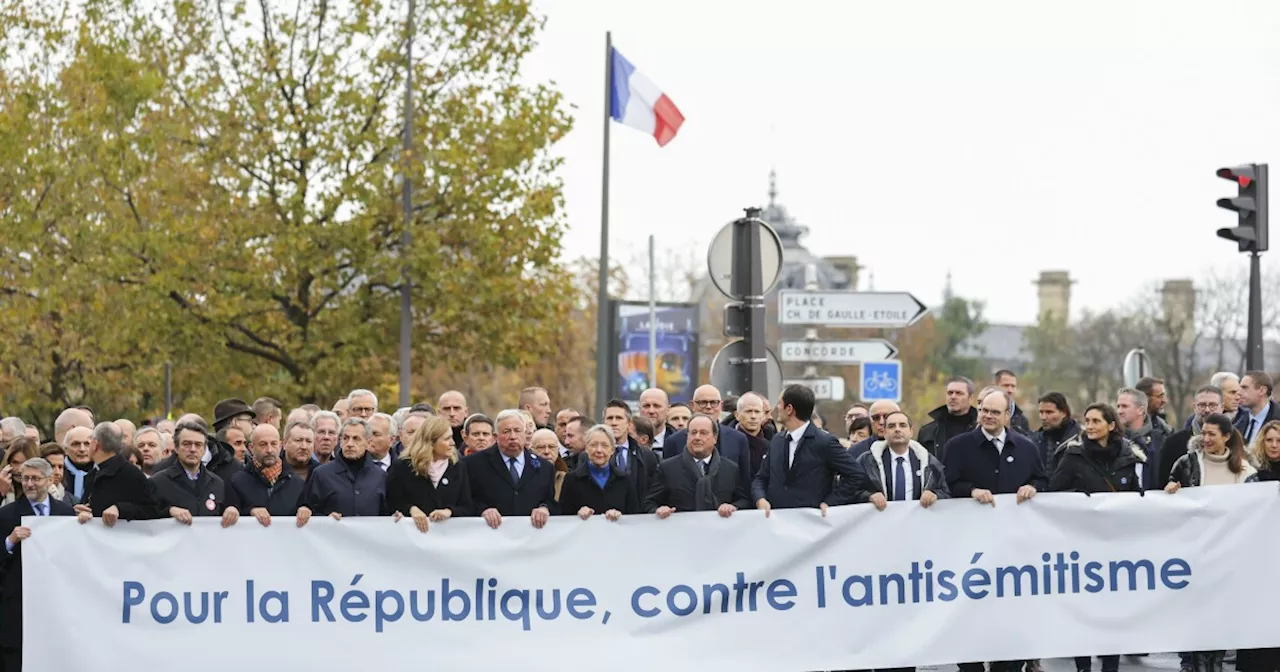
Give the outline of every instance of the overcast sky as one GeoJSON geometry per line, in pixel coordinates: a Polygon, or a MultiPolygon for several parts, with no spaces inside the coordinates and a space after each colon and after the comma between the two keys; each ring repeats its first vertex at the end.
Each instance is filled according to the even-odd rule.
{"type": "Polygon", "coordinates": [[[694,247],[700,258],[715,231],[750,205],[765,204],[770,167],[778,169],[780,200],[812,232],[802,242],[821,255],[854,255],[874,274],[876,290],[908,290],[936,305],[949,270],[958,294],[987,300],[990,320],[1029,323],[1037,315],[1034,280],[1042,269],[1065,269],[1076,279],[1071,309],[1104,308],[1128,298],[1143,284],[1247,265],[1247,259],[1213,232],[1236,221],[1213,203],[1235,187],[1213,175],[1217,167],[1280,157],[1280,2],[1102,1],[1066,2],[782,0],[534,0],[549,23],[525,71],[531,80],[554,80],[575,108],[576,129],[560,144],[569,228],[565,257],[598,255],[605,30],[612,30],[615,47],[669,95],[687,119],[678,136],[664,149],[640,132],[615,124],[612,129],[611,252],[628,261],[653,231],[660,249],[694,247]]]}

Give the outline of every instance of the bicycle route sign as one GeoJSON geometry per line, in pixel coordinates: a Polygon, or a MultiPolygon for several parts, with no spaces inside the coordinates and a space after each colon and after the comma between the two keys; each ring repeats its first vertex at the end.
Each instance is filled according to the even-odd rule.
{"type": "Polygon", "coordinates": [[[860,380],[860,399],[867,402],[883,400],[901,402],[902,371],[901,362],[897,360],[876,362],[865,362],[861,365],[860,380]]]}

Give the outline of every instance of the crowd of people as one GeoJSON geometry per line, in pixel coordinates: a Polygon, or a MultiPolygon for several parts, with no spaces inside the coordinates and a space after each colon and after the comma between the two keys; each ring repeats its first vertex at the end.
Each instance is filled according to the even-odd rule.
{"type": "MultiPolygon", "coordinates": [[[[480,517],[493,529],[523,519],[540,529],[555,515],[616,519],[645,513],[663,520],[683,512],[712,511],[725,518],[742,509],[809,508],[869,504],[882,511],[896,500],[929,507],[942,498],[966,498],[992,505],[996,495],[1012,494],[1020,505],[1042,492],[1132,493],[1280,479],[1280,408],[1271,399],[1274,383],[1265,372],[1218,373],[1194,394],[1194,413],[1177,432],[1167,421],[1164,382],[1152,377],[1118,391],[1114,404],[1094,402],[1077,418],[1061,392],[1038,397],[1039,428],[1033,432],[1017,397],[1017,377],[1001,370],[986,389],[961,376],[947,382],[945,401],[917,431],[911,417],[891,401],[854,405],[846,412],[844,441],[821,428],[811,389],[788,385],[775,402],[752,392],[726,400],[711,384],[696,388],[689,403],[674,403],[657,387],[641,393],[637,413],[622,399],[609,401],[597,422],[572,408],[555,409],[545,388],[523,389],[515,406],[490,416],[470,411],[463,393],[448,390],[436,400],[384,413],[374,392],[357,388],[327,410],[308,403],[287,411],[272,398],[219,401],[209,419],[195,413],[136,425],[128,419],[100,420],[89,407],[68,408],[55,419],[53,440],[43,444],[37,429],[16,417],[0,418],[0,531],[6,539],[0,566],[0,672],[21,671],[21,544],[33,534],[23,516],[77,516],[80,522],[172,518],[178,525],[212,515],[225,527],[243,523],[306,525],[312,517],[390,516],[423,532],[454,517],[480,517]]],[[[1239,651],[1235,666],[1242,672],[1280,672],[1280,652],[1239,651]]],[[[1227,651],[1181,653],[1184,672],[1221,672],[1227,651]]],[[[1040,661],[992,661],[991,672],[1040,672],[1040,661]]],[[[1119,656],[1103,656],[1102,672],[1117,671],[1119,656]]],[[[960,663],[960,672],[981,672],[986,663],[960,663]]],[[[1090,671],[1091,658],[1079,657],[1077,670],[1090,671]]]]}

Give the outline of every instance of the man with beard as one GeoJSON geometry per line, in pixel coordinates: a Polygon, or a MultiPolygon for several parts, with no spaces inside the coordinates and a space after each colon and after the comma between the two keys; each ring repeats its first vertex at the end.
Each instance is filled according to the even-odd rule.
{"type": "MultiPolygon", "coordinates": [[[[286,469],[281,459],[281,445],[279,432],[271,424],[261,424],[251,433],[250,454],[251,458],[244,470],[233,476],[231,485],[240,501],[240,506],[265,527],[270,526],[272,516],[296,516],[304,493],[305,480],[297,477],[293,469],[286,469]]],[[[292,429],[309,432],[308,428],[296,424],[292,429]]],[[[299,521],[299,525],[306,521],[299,521]]]]}
{"type": "Polygon", "coordinates": [[[385,491],[386,473],[374,464],[368,449],[371,432],[369,425],[364,419],[352,416],[342,425],[340,437],[340,451],[333,460],[316,468],[308,482],[306,498],[309,515],[327,515],[337,520],[351,516],[379,516],[388,515],[385,491]]]}
{"type": "Polygon", "coordinates": [[[1056,392],[1049,392],[1038,399],[1038,410],[1041,426],[1032,436],[1032,440],[1036,444],[1047,474],[1053,475],[1060,457],[1060,447],[1068,440],[1080,433],[1080,425],[1073,419],[1068,401],[1063,394],[1056,392]]]}
{"type": "Polygon", "coordinates": [[[1200,442],[1199,438],[1204,420],[1211,415],[1223,413],[1224,394],[1222,390],[1211,385],[1199,387],[1194,396],[1194,411],[1189,428],[1180,431],[1172,435],[1165,440],[1157,469],[1156,480],[1150,487],[1161,487],[1169,482],[1172,466],[1181,456],[1185,455],[1200,442]]]}
{"type": "Polygon", "coordinates": [[[191,525],[195,517],[220,516],[224,528],[235,524],[240,516],[234,491],[204,464],[203,458],[206,453],[206,435],[202,429],[193,423],[181,423],[175,428],[176,462],[155,475],[151,480],[155,487],[157,501],[170,517],[182,524],[191,525]]]}

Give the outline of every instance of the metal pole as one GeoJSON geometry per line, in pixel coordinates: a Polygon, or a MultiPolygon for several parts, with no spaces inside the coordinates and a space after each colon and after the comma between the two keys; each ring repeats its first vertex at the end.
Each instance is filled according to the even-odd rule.
{"type": "Polygon", "coordinates": [[[1247,346],[1247,367],[1251,370],[1264,370],[1264,355],[1262,335],[1262,308],[1260,266],[1260,254],[1255,251],[1250,254],[1250,279],[1248,325],[1247,346]]]}
{"type": "Polygon", "coordinates": [[[656,311],[656,283],[655,248],[655,237],[651,234],[648,240],[649,264],[649,365],[648,387],[657,387],[657,334],[656,311]]]}
{"type": "Polygon", "coordinates": [[[749,391],[758,391],[764,394],[773,394],[767,389],[767,366],[764,321],[764,303],[761,267],[761,227],[758,221],[761,210],[757,208],[747,208],[745,217],[735,221],[733,233],[733,253],[731,287],[733,296],[740,297],[747,314],[747,327],[745,339],[748,349],[748,355],[744,360],[735,363],[735,386],[728,393],[740,395],[749,391]]]}
{"type": "Polygon", "coordinates": [[[171,416],[173,404],[172,389],[172,369],[171,362],[166,361],[164,368],[164,418],[168,418],[171,416]]]}
{"type": "Polygon", "coordinates": [[[606,31],[605,83],[604,92],[601,218],[600,250],[598,276],[597,311],[597,357],[595,418],[600,416],[609,397],[609,376],[608,355],[610,350],[608,322],[609,232],[609,183],[612,70],[612,53],[611,32],[606,31]]]}
{"type": "Polygon", "coordinates": [[[412,91],[413,53],[412,46],[415,36],[415,0],[408,0],[406,50],[406,76],[404,109],[403,152],[401,169],[402,179],[402,202],[404,223],[401,240],[401,297],[399,371],[399,406],[410,406],[412,315],[411,284],[409,262],[411,244],[412,204],[412,184],[409,173],[411,164],[413,104],[412,91]]]}

